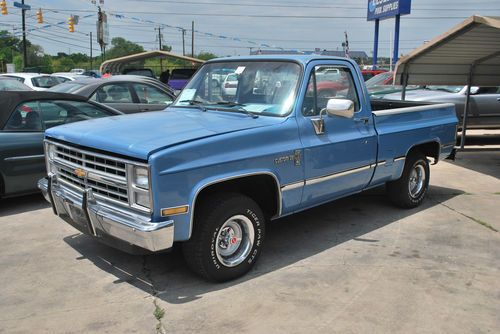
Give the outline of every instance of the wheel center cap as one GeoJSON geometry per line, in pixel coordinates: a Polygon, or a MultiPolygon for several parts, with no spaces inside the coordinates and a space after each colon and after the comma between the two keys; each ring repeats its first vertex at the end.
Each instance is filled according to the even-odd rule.
{"type": "Polygon", "coordinates": [[[230,243],[233,245],[237,243],[237,238],[236,237],[232,237],[230,240],[230,243]]]}

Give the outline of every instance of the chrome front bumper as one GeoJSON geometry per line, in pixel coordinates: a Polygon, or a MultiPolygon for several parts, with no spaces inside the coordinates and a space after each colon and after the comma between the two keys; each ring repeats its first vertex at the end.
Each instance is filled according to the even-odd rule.
{"type": "Polygon", "coordinates": [[[98,202],[90,189],[86,189],[83,193],[73,190],[66,186],[59,183],[54,175],[50,176],[38,181],[38,187],[47,201],[51,204],[55,214],[82,232],[100,239],[105,243],[115,246],[115,244],[106,241],[113,239],[154,252],[166,250],[172,247],[174,235],[174,220],[152,222],[150,217],[139,213],[98,202]]]}

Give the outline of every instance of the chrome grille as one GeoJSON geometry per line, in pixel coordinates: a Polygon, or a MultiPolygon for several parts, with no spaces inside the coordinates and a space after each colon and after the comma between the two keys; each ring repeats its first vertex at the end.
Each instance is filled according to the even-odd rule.
{"type": "Polygon", "coordinates": [[[127,169],[125,163],[99,154],[68,147],[56,145],[56,148],[54,161],[58,176],[60,180],[77,188],[83,192],[84,189],[91,189],[94,195],[121,202],[125,204],[129,204],[129,200],[126,173],[127,169]],[[82,178],[76,175],[76,169],[81,169],[86,172],[86,176],[82,178]]]}
{"type": "Polygon", "coordinates": [[[126,176],[126,167],[125,163],[91,154],[81,152],[81,151],[70,149],[66,147],[56,146],[56,158],[83,167],[87,170],[94,170],[113,175],[125,178],[126,176]]]}

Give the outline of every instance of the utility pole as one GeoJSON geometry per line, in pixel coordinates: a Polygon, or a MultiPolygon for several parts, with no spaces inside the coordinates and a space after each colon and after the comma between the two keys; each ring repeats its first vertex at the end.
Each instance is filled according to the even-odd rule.
{"type": "MultiPolygon", "coordinates": [[[[158,35],[159,49],[161,52],[162,48],[162,41],[161,26],[160,26],[156,29],[158,29],[158,35]]],[[[163,64],[161,56],[160,58],[160,69],[162,73],[163,71],[163,64]]]]}
{"type": "Polygon", "coordinates": [[[93,68],[93,47],[92,42],[93,44],[92,37],[92,32],[90,32],[90,70],[94,69],[93,68]]]}
{"type": "Polygon", "coordinates": [[[192,49],[191,56],[194,57],[194,26],[195,24],[193,20],[192,23],[192,49]]]}
{"type": "Polygon", "coordinates": [[[23,68],[25,68],[28,66],[27,57],[27,48],[26,33],[26,29],[25,18],[26,10],[24,6],[25,3],[24,0],[22,0],[22,26],[23,46],[23,68]]]}
{"type": "Polygon", "coordinates": [[[185,56],[185,37],[186,29],[182,29],[182,44],[183,56],[185,56]]]}

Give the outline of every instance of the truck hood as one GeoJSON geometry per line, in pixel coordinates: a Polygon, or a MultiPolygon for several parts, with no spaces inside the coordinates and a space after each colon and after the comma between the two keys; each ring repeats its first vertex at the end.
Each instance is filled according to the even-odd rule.
{"type": "Polygon", "coordinates": [[[205,112],[192,108],[172,108],[167,111],[153,112],[116,116],[90,120],[54,127],[46,131],[46,137],[52,138],[87,147],[93,148],[143,160],[147,160],[149,155],[161,149],[199,139],[238,131],[281,123],[285,118],[262,116],[258,118],[253,118],[247,115],[238,113],[209,110],[205,112]]]}

